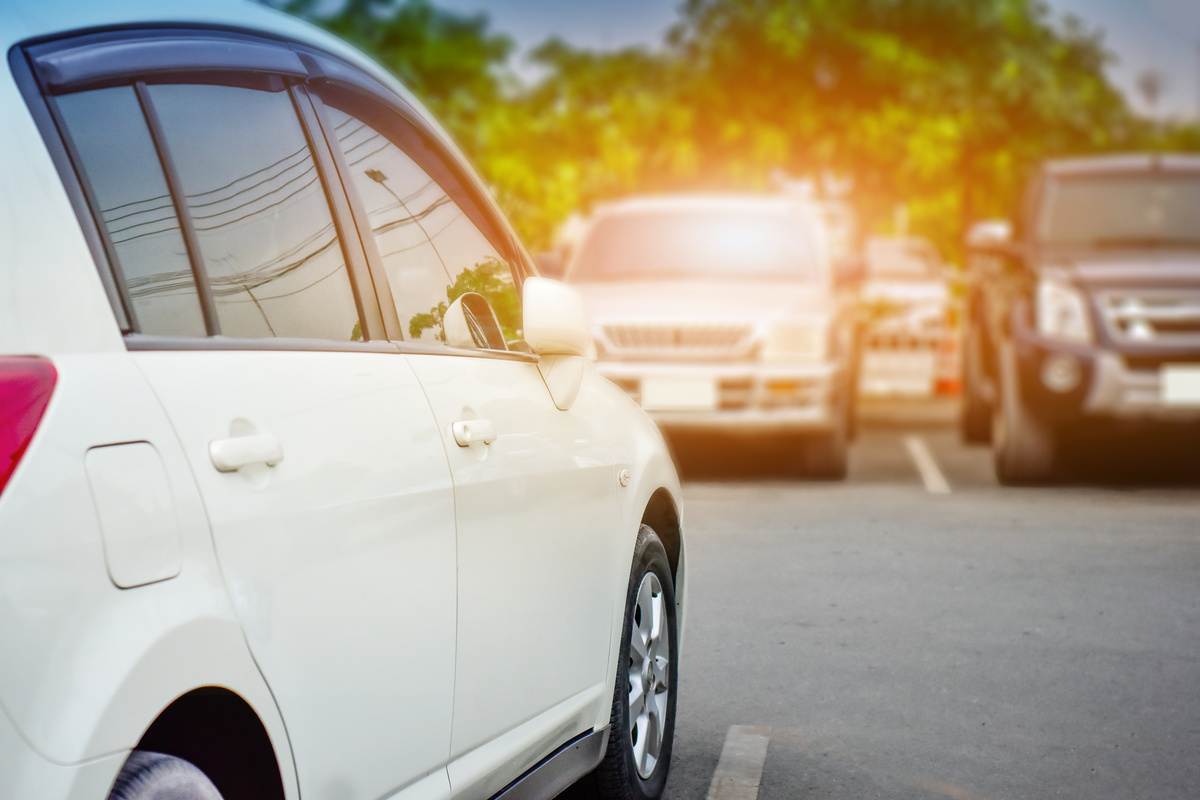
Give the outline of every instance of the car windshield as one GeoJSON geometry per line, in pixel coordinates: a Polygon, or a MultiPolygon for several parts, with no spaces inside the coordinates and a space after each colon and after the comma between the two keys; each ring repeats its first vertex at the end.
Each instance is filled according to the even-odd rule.
{"type": "Polygon", "coordinates": [[[1180,174],[1160,174],[1121,176],[1109,175],[1061,177],[1048,183],[1038,230],[1040,241],[1049,244],[1106,247],[1200,247],[1200,173],[1180,174]]]}
{"type": "Polygon", "coordinates": [[[705,209],[615,214],[601,218],[586,237],[571,270],[571,280],[586,282],[673,279],[681,278],[727,280],[759,279],[778,280],[815,280],[821,273],[810,227],[794,211],[769,209],[738,210],[734,211],[705,209]]]}
{"type": "Polygon", "coordinates": [[[926,281],[939,279],[940,256],[932,244],[923,240],[887,240],[875,239],[868,242],[866,252],[868,271],[871,278],[888,281],[926,281]]]}

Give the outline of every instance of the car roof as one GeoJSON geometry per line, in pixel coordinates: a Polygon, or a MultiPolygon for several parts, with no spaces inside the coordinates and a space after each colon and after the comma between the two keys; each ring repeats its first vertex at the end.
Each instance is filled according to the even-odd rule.
{"type": "Polygon", "coordinates": [[[1200,171],[1200,156],[1180,154],[1148,153],[1125,153],[1108,155],[1055,159],[1046,162],[1043,167],[1043,172],[1050,176],[1115,173],[1127,172],[1132,173],[1160,170],[1167,171],[1200,171]]]}
{"type": "Polygon", "coordinates": [[[20,43],[70,35],[130,28],[199,28],[228,30],[305,44],[339,57],[367,73],[419,110],[449,140],[445,132],[412,94],[389,73],[352,46],[311,24],[278,10],[245,0],[200,0],[193,2],[178,0],[1,0],[4,9],[0,16],[0,42],[5,52],[20,43]]]}

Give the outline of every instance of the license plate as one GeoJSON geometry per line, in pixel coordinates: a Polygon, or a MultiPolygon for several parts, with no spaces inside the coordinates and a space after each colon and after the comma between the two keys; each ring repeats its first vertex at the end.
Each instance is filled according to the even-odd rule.
{"type": "Polygon", "coordinates": [[[659,377],[643,379],[641,385],[641,403],[643,408],[650,411],[685,411],[714,410],[717,406],[717,394],[715,381],[710,378],[659,377]]]}
{"type": "Polygon", "coordinates": [[[1200,406],[1200,366],[1194,365],[1177,365],[1167,364],[1162,367],[1160,372],[1161,384],[1161,397],[1164,404],[1170,406],[1200,406]]]}

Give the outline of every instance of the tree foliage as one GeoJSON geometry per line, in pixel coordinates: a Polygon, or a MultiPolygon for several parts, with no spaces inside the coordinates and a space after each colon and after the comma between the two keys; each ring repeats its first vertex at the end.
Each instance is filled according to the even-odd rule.
{"type": "Polygon", "coordinates": [[[557,39],[545,42],[529,55],[542,77],[524,86],[506,66],[514,43],[492,30],[485,16],[462,17],[438,9],[425,0],[352,0],[328,17],[315,13],[313,0],[291,7],[367,51],[399,75],[440,116],[481,171],[529,244],[544,248],[567,214],[628,193],[679,189],[765,189],[774,175],[839,175],[853,186],[851,198],[868,228],[884,226],[897,202],[907,204],[914,230],[953,248],[966,221],[1008,211],[1028,167],[1049,156],[1150,146],[1197,147],[1195,131],[1151,126],[1135,118],[1103,74],[1109,56],[1099,35],[1072,17],[1057,21],[1038,0],[685,0],[678,22],[660,48],[589,52],[557,39]]]}

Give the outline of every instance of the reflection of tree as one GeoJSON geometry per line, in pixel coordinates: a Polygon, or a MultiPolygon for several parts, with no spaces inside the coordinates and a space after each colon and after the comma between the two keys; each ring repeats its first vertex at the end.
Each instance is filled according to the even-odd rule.
{"type": "Polygon", "coordinates": [[[443,319],[449,305],[465,293],[474,292],[483,296],[489,303],[497,318],[506,341],[518,339],[521,326],[520,305],[508,265],[496,258],[490,258],[460,272],[453,285],[447,287],[447,301],[440,302],[426,313],[418,313],[411,318],[409,324],[409,335],[414,339],[420,338],[424,331],[434,329],[437,340],[445,342],[443,319]]]}

